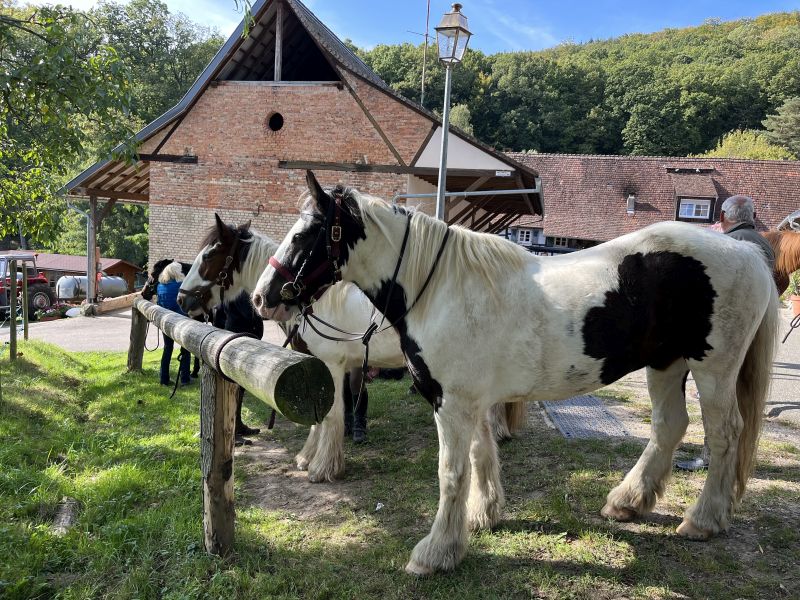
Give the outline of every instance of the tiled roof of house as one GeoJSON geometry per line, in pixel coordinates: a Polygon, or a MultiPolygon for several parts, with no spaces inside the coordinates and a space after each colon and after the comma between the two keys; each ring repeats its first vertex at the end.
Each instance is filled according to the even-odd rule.
{"type": "Polygon", "coordinates": [[[720,202],[731,195],[744,194],[753,197],[756,207],[758,229],[773,229],[790,213],[800,208],[800,161],[766,161],[712,158],[689,158],[510,153],[511,157],[538,171],[542,180],[545,209],[544,231],[546,235],[605,241],[636,230],[659,221],[675,219],[677,197],[717,197],[714,219],[718,219],[720,202]],[[627,196],[636,195],[635,214],[627,214],[627,196]]]}

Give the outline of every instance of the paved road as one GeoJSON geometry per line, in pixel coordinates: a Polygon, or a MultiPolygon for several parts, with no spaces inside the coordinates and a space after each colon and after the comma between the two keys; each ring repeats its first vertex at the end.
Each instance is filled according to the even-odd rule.
{"type": "MultiPolygon", "coordinates": [[[[793,331],[784,344],[780,344],[774,364],[772,389],[765,412],[771,417],[777,417],[788,420],[800,425],[800,329],[793,331]]],[[[790,330],[789,324],[792,318],[790,309],[782,309],[780,339],[790,330]]]]}
{"type": "MultiPolygon", "coordinates": [[[[127,351],[129,346],[131,310],[129,309],[95,317],[78,317],[40,323],[29,323],[29,338],[53,343],[69,351],[127,351]]],[[[281,330],[273,322],[265,323],[264,340],[280,345],[286,339],[281,330]]],[[[149,327],[146,347],[154,349],[158,340],[157,336],[158,330],[154,327],[149,327]]],[[[5,343],[9,338],[9,329],[5,326],[0,332],[0,343],[5,343]]]]}
{"type": "MultiPolygon", "coordinates": [[[[97,317],[79,317],[48,322],[30,324],[30,337],[56,344],[69,351],[127,351],[130,329],[130,309],[97,317]]],[[[785,344],[780,344],[774,365],[772,390],[766,411],[769,416],[788,420],[800,425],[800,329],[791,335],[785,344]]],[[[268,322],[265,326],[264,340],[280,345],[285,339],[282,332],[274,323],[268,322]]],[[[783,309],[781,317],[781,340],[788,330],[791,317],[789,309],[783,309]]],[[[149,329],[147,347],[155,347],[157,339],[155,326],[149,329]]],[[[0,344],[8,340],[9,332],[7,326],[0,331],[0,344]]]]}

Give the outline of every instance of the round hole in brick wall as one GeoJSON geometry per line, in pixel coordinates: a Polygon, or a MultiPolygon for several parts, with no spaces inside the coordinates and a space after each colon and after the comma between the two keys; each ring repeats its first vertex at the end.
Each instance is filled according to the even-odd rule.
{"type": "Polygon", "coordinates": [[[267,121],[267,125],[270,130],[274,132],[281,130],[284,124],[284,118],[280,113],[276,112],[270,115],[267,121]]]}

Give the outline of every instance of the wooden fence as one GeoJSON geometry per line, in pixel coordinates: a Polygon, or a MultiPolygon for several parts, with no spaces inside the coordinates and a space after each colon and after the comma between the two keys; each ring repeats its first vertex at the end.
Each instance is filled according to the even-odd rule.
{"type": "Polygon", "coordinates": [[[203,481],[204,539],[206,551],[224,556],[232,547],[234,531],[233,466],[235,416],[238,386],[242,387],[293,422],[309,425],[320,422],[333,405],[334,385],[329,370],[319,359],[261,341],[212,327],[158,306],[139,297],[133,303],[128,371],[141,370],[147,324],[151,322],[180,345],[202,360],[201,393],[201,469],[203,481]]]}

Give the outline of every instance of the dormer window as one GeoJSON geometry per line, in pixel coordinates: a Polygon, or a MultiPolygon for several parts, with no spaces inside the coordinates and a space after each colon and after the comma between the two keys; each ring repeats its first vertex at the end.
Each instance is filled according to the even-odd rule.
{"type": "Polygon", "coordinates": [[[682,219],[705,220],[709,220],[711,212],[711,199],[681,199],[680,202],[678,217],[682,219]]]}

